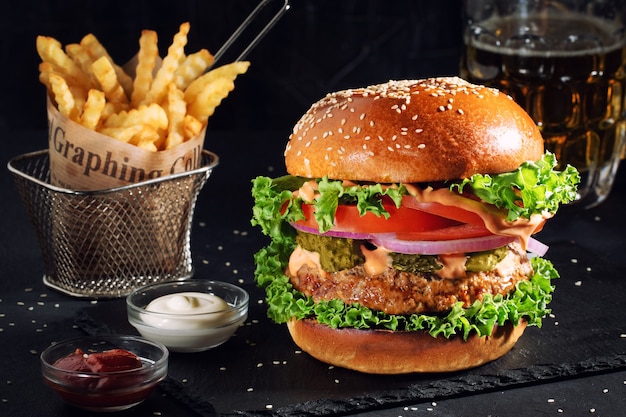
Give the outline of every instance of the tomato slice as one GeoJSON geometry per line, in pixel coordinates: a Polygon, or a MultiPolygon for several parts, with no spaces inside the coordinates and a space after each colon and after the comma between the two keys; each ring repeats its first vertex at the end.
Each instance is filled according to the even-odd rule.
{"type": "MultiPolygon", "coordinates": [[[[418,233],[457,226],[459,222],[447,218],[402,206],[398,208],[392,203],[383,203],[384,208],[391,214],[388,219],[368,212],[361,217],[355,205],[338,205],[336,213],[333,231],[364,233],[418,233]]],[[[304,204],[302,208],[306,219],[298,221],[297,224],[307,227],[318,228],[314,215],[314,205],[304,204]]]]}
{"type": "Polygon", "coordinates": [[[402,202],[402,206],[423,211],[443,217],[455,220],[462,223],[466,223],[478,225],[482,225],[485,223],[480,216],[476,212],[469,211],[457,206],[450,206],[435,202],[421,203],[411,196],[404,196],[402,202]]]}

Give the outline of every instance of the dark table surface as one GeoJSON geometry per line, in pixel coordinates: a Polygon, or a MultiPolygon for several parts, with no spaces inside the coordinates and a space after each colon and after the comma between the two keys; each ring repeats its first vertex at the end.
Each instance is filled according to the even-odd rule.
{"type": "MultiPolygon", "coordinates": [[[[267,240],[250,222],[251,203],[250,182],[254,176],[283,174],[282,152],[287,135],[249,132],[209,132],[204,146],[220,155],[220,162],[200,194],[193,222],[192,243],[195,277],[233,282],[245,288],[252,295],[248,320],[226,344],[204,353],[171,354],[168,378],[147,401],[118,415],[142,416],[280,415],[285,416],[320,415],[400,416],[529,416],[552,415],[583,416],[621,416],[626,414],[626,266],[625,244],[626,173],[621,172],[612,196],[601,206],[586,211],[566,206],[537,237],[551,246],[547,256],[561,273],[551,306],[553,314],[545,318],[543,328],[530,328],[507,356],[477,369],[449,374],[386,376],[366,375],[326,365],[297,350],[284,326],[273,324],[266,316],[262,293],[253,283],[253,255],[267,240]]],[[[93,327],[113,333],[137,334],[127,321],[124,299],[92,300],[68,296],[46,287],[42,281],[43,262],[34,232],[6,167],[0,176],[0,223],[2,232],[0,254],[0,416],[69,416],[90,415],[66,405],[41,381],[38,355],[54,341],[87,334],[93,327]]],[[[2,139],[2,167],[14,156],[47,147],[46,131],[5,132],[2,139]]]]}

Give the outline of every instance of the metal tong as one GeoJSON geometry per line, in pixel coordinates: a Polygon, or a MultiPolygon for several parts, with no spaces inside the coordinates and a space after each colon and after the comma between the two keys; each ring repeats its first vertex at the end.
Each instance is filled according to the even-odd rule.
{"type": "MultiPolygon", "coordinates": [[[[250,24],[267,5],[273,2],[275,0],[262,0],[221,47],[214,56],[214,61],[212,67],[216,64],[225,53],[236,41],[248,27],[250,24]]],[[[283,4],[261,31],[252,40],[236,59],[235,61],[242,61],[248,54],[260,41],[269,31],[290,7],[289,0],[282,0],[283,4]]]]}

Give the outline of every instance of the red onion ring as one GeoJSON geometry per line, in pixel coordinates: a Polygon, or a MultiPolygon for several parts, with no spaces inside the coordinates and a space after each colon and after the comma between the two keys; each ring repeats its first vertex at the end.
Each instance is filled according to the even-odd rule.
{"type": "Polygon", "coordinates": [[[494,249],[508,244],[517,240],[517,237],[497,235],[492,235],[483,237],[441,241],[409,241],[392,238],[378,237],[373,237],[372,242],[377,246],[381,246],[387,249],[398,253],[431,255],[444,254],[478,252],[494,249]]]}
{"type": "MultiPolygon", "coordinates": [[[[316,228],[292,223],[291,225],[297,230],[308,233],[334,237],[371,241],[375,245],[398,253],[430,255],[477,252],[495,249],[502,246],[509,244],[517,240],[516,236],[494,235],[474,238],[438,241],[414,241],[397,239],[394,233],[379,233],[375,234],[340,231],[329,231],[321,234],[316,228]]],[[[527,250],[540,256],[544,256],[548,249],[548,246],[531,237],[530,237],[527,244],[527,250]]]]}
{"type": "Polygon", "coordinates": [[[532,237],[529,237],[527,244],[527,250],[532,253],[536,254],[540,256],[544,256],[547,252],[549,248],[548,245],[544,244],[545,243],[540,242],[532,237]]]}

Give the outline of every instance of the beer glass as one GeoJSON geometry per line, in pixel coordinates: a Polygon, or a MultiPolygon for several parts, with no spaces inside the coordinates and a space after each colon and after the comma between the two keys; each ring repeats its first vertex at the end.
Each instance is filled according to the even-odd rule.
{"type": "Polygon", "coordinates": [[[626,51],[626,1],[622,0],[464,0],[464,49],[460,71],[462,77],[472,82],[497,88],[507,93],[526,110],[538,125],[544,138],[546,149],[555,154],[561,167],[571,163],[582,173],[577,204],[586,207],[592,207],[602,202],[610,193],[626,142],[625,75],[626,51]]]}

